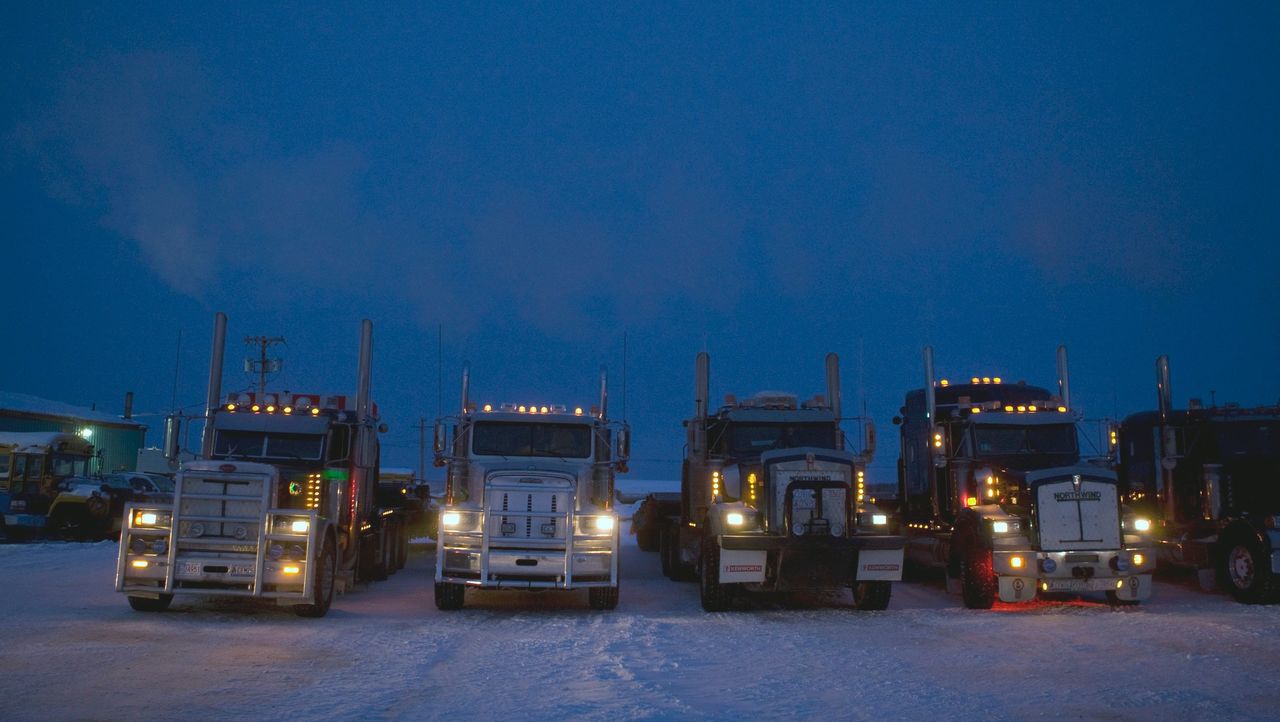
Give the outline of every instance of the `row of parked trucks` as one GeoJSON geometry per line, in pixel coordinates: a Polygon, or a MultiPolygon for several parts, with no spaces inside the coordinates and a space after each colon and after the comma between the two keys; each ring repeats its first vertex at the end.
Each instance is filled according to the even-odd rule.
{"type": "MultiPolygon", "coordinates": [[[[635,511],[632,524],[640,549],[660,552],[662,572],[673,580],[697,580],[702,607],[712,612],[730,607],[738,597],[776,592],[849,589],[857,609],[884,609],[907,564],[938,568],[971,609],[1031,600],[1043,593],[1103,592],[1113,604],[1133,604],[1149,598],[1156,561],[1193,566],[1243,602],[1280,602],[1280,408],[1172,407],[1167,359],[1157,361],[1158,408],[1108,426],[1108,452],[1091,458],[1080,452],[1080,413],[1071,406],[1066,350],[1059,348],[1056,390],[981,376],[955,383],[934,377],[932,349],[924,349],[925,386],[908,393],[901,411],[897,499],[876,502],[867,495],[866,468],[876,449],[875,427],[867,418],[842,416],[838,358],[826,356],[826,393],[806,399],[772,391],[711,407],[709,355],[698,354],[679,494],[652,494],[635,511]],[[859,429],[852,444],[841,424],[859,429]]],[[[115,586],[138,611],[160,611],[178,594],[268,598],[305,616],[324,616],[335,594],[358,582],[384,579],[405,564],[410,527],[424,500],[404,485],[379,483],[379,433],[385,429],[372,398],[372,324],[362,322],[355,396],[308,393],[221,394],[226,317],[215,316],[205,424],[199,458],[180,465],[171,498],[132,501],[123,510],[115,586]]],[[[448,469],[436,525],[435,604],[446,611],[463,607],[467,589],[585,589],[592,609],[613,609],[619,601],[619,533],[614,474],[627,471],[631,430],[608,417],[608,376],[601,370],[599,404],[591,408],[471,402],[469,368],[463,369],[460,411],[435,422],[435,463],[448,469]]],[[[48,483],[42,470],[82,464],[93,453],[75,436],[42,447],[25,438],[0,449],[6,521],[48,483]]],[[[166,453],[176,455],[177,422],[166,424],[166,453]]]]}

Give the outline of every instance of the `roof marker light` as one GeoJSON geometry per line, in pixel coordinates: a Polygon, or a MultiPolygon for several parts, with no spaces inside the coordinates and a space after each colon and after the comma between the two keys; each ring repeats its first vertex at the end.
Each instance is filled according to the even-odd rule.
{"type": "Polygon", "coordinates": [[[491,412],[492,410],[492,405],[487,403],[481,408],[485,412],[491,412]]]}
{"type": "Polygon", "coordinates": [[[581,416],[583,413],[583,409],[580,407],[575,407],[574,412],[575,416],[581,416]]]}
{"type": "Polygon", "coordinates": [[[1057,408],[1058,412],[1063,413],[1067,412],[1067,407],[1063,406],[1058,406],[1057,408]]]}
{"type": "Polygon", "coordinates": [[[946,387],[950,384],[948,379],[941,379],[940,384],[940,386],[945,387],[946,387]]]}
{"type": "Polygon", "coordinates": [[[227,411],[234,412],[236,409],[236,405],[233,403],[228,403],[225,407],[227,411]]]}
{"type": "Polygon", "coordinates": [[[973,384],[977,384],[980,382],[980,378],[975,376],[971,378],[971,383],[973,384]]]}
{"type": "Polygon", "coordinates": [[[256,413],[260,411],[262,409],[261,408],[258,404],[254,404],[250,407],[252,411],[256,413]]]}
{"type": "Polygon", "coordinates": [[[1014,407],[1010,405],[1006,405],[1003,409],[1007,412],[1012,412],[1014,411],[1014,407]]]}
{"type": "Polygon", "coordinates": [[[995,384],[1001,384],[1003,380],[999,377],[994,377],[992,381],[995,384]]]}
{"type": "Polygon", "coordinates": [[[312,407],[310,410],[311,415],[315,416],[319,414],[321,410],[317,407],[312,407]]]}
{"type": "Polygon", "coordinates": [[[987,384],[991,383],[991,378],[989,377],[984,377],[983,376],[982,381],[983,384],[987,384]]]}

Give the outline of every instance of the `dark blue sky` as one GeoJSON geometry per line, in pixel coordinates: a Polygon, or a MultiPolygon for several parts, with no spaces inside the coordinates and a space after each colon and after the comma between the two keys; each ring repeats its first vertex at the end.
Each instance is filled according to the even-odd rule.
{"type": "MultiPolygon", "coordinates": [[[[194,409],[202,400],[213,311],[227,311],[233,341],[250,334],[286,335],[286,371],[276,387],[351,389],[359,318],[375,321],[375,391],[391,430],[384,440],[387,462],[416,464],[416,418],[437,413],[436,327],[442,327],[446,406],[455,406],[461,361],[471,359],[477,400],[592,404],[602,362],[620,382],[624,330],[629,338],[627,412],[636,430],[634,476],[676,477],[697,350],[712,352],[713,398],[765,388],[821,392],[823,353],[842,354],[847,408],[863,398],[884,440],[873,473],[889,482],[897,450],[891,419],[907,389],[921,385],[920,346],[934,344],[941,375],[993,374],[1051,385],[1056,344],[1069,344],[1075,403],[1091,416],[1122,414],[1152,406],[1154,356],[1172,356],[1175,395],[1274,403],[1280,396],[1280,49],[1280,4],[1009,4],[985,6],[887,3],[823,6],[551,4],[428,9],[336,6],[326,10],[59,4],[0,9],[0,213],[6,260],[0,388],[119,411],[125,390],[135,390],[139,413],[168,410],[179,329],[183,334],[177,403],[194,409]]],[[[247,385],[236,343],[230,345],[226,389],[247,385]]]]}

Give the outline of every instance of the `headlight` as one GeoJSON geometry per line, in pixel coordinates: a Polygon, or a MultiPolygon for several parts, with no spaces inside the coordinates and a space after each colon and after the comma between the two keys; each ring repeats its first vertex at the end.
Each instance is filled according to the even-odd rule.
{"type": "Polygon", "coordinates": [[[886,514],[872,514],[872,524],[876,526],[880,526],[887,525],[888,521],[888,518],[886,514]]]}
{"type": "Polygon", "coordinates": [[[1139,532],[1148,532],[1151,527],[1151,520],[1144,518],[1139,518],[1134,520],[1134,529],[1139,532]]]}
{"type": "Polygon", "coordinates": [[[1009,532],[1009,524],[1005,521],[996,521],[992,523],[992,532],[999,534],[1003,534],[1009,532]]]}
{"type": "Polygon", "coordinates": [[[454,511],[446,511],[441,514],[441,522],[444,527],[450,528],[459,526],[461,521],[461,513],[454,511]]]}
{"type": "Polygon", "coordinates": [[[136,520],[139,525],[154,526],[158,520],[157,514],[153,512],[140,512],[137,516],[136,520]]]}
{"type": "Polygon", "coordinates": [[[1145,556],[1141,553],[1134,553],[1132,556],[1132,562],[1134,566],[1142,566],[1145,561],[1145,556]]]}
{"type": "Polygon", "coordinates": [[[614,524],[614,518],[611,516],[599,516],[595,518],[594,525],[596,530],[604,532],[613,530],[614,524]]]}
{"type": "Polygon", "coordinates": [[[744,515],[740,512],[728,512],[725,516],[725,522],[730,526],[742,526],[745,520],[744,515]]]}
{"type": "Polygon", "coordinates": [[[294,520],[291,524],[291,532],[301,534],[308,532],[310,523],[309,520],[303,519],[301,520],[294,520]]]}

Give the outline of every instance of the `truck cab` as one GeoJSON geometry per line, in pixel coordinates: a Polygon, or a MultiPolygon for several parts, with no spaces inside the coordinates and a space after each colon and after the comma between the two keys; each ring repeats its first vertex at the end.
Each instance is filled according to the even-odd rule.
{"type": "Polygon", "coordinates": [[[1090,464],[1080,453],[1077,425],[1081,416],[1070,407],[1065,347],[1059,347],[1059,392],[991,376],[971,377],[967,381],[933,380],[932,348],[925,348],[926,387],[908,392],[900,415],[899,507],[908,541],[907,559],[915,564],[945,569],[949,587],[959,586],[966,608],[990,608],[998,597],[1002,602],[1031,602],[1039,592],[1104,592],[1114,604],[1135,603],[1149,597],[1154,559],[1143,531],[1150,525],[1122,508],[1115,475],[1104,462],[1090,464]]]}
{"type": "Polygon", "coordinates": [[[607,397],[604,372],[600,405],[591,409],[542,404],[486,404],[476,407],[468,401],[469,367],[464,373],[462,413],[436,421],[436,464],[448,466],[445,504],[440,508],[434,602],[442,611],[462,608],[466,589],[572,590],[586,588],[592,609],[615,609],[619,596],[618,557],[619,540],[618,517],[613,507],[615,471],[625,470],[629,434],[626,425],[610,422],[605,413],[607,397]]]}
{"type": "Polygon", "coordinates": [[[701,353],[695,363],[695,416],[685,422],[688,442],[683,468],[679,510],[659,526],[659,544],[664,574],[675,580],[698,578],[701,604],[707,612],[727,609],[739,593],[850,587],[858,609],[884,609],[890,600],[890,582],[901,579],[903,539],[891,534],[890,515],[869,505],[865,497],[865,466],[874,452],[874,428],[867,422],[867,442],[861,454],[848,452],[840,425],[838,360],[833,353],[827,356],[828,394],[800,402],[792,393],[763,392],[741,401],[730,395],[719,409],[710,413],[706,402],[709,392],[709,355],[701,353]]]}
{"type": "Polygon", "coordinates": [[[1122,491],[1129,504],[1154,521],[1153,530],[1161,564],[1197,569],[1206,587],[1218,586],[1243,603],[1280,603],[1280,406],[1243,407],[1238,404],[1205,406],[1196,399],[1185,409],[1172,409],[1167,356],[1156,360],[1159,409],[1129,415],[1113,431],[1115,460],[1122,491]]]}
{"type": "MultiPolygon", "coordinates": [[[[210,402],[200,459],[183,463],[177,472],[172,504],[137,503],[127,507],[117,563],[116,588],[139,611],[162,611],[176,594],[262,598],[292,607],[301,616],[324,616],[336,591],[357,582],[383,579],[404,563],[405,530],[400,513],[376,504],[380,428],[376,405],[370,400],[372,324],[363,322],[358,389],[356,396],[302,393],[234,393],[220,401],[221,362],[225,317],[218,313],[211,373],[210,402]]],[[[171,440],[165,447],[174,456],[171,440]]]]}

